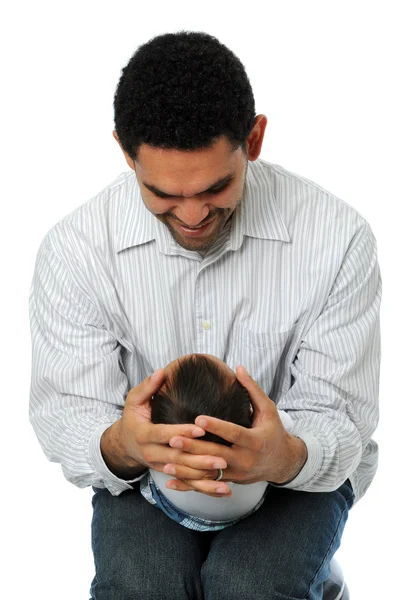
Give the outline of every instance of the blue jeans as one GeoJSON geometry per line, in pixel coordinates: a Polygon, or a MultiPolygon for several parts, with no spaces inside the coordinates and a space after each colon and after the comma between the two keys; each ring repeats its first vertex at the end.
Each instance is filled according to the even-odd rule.
{"type": "Polygon", "coordinates": [[[326,493],[311,493],[267,486],[263,505],[248,517],[220,531],[200,532],[183,527],[146,501],[140,493],[139,486],[114,498],[107,490],[94,489],[92,531],[92,544],[96,573],[91,585],[91,600],[255,600],[322,599],[324,581],[328,579],[330,561],[338,548],[349,511],[354,501],[354,495],[348,479],[338,490],[326,493]]]}

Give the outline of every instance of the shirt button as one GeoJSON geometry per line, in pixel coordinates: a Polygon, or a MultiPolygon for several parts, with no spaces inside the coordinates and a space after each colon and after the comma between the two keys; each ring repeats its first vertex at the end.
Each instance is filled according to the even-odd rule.
{"type": "Polygon", "coordinates": [[[202,328],[205,330],[209,330],[211,326],[210,322],[208,321],[203,321],[202,324],[202,328]]]}

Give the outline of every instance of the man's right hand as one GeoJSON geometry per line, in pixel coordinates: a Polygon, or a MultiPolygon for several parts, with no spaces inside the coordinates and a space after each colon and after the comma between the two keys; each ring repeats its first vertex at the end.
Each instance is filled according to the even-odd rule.
{"type": "MultiPolygon", "coordinates": [[[[100,446],[102,455],[107,466],[114,474],[122,479],[128,480],[137,477],[148,467],[161,471],[167,463],[180,463],[181,451],[170,447],[169,442],[172,437],[178,435],[194,438],[204,435],[205,431],[194,424],[179,424],[175,425],[163,424],[152,424],[151,419],[150,399],[161,386],[165,378],[164,370],[160,369],[130,390],[127,396],[122,417],[111,426],[102,434],[100,446]]],[[[198,477],[203,476],[206,471],[198,471],[198,477]]]]}

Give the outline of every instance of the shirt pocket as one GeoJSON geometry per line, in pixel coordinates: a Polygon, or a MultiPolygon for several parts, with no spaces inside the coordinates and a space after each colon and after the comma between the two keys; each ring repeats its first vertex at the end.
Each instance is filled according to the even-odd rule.
{"type": "Polygon", "coordinates": [[[235,328],[232,337],[232,353],[231,362],[235,370],[238,364],[242,364],[267,395],[268,395],[272,387],[276,371],[280,362],[286,355],[286,348],[291,330],[283,325],[277,327],[272,330],[260,332],[254,332],[239,324],[235,328]]]}

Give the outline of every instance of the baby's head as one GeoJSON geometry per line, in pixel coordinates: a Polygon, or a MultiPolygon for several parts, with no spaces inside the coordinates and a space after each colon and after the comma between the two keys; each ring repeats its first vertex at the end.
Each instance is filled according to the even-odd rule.
{"type": "MultiPolygon", "coordinates": [[[[249,428],[252,426],[252,415],[253,411],[248,392],[237,379],[235,373],[220,359],[214,356],[205,354],[191,354],[175,360],[168,364],[165,368],[166,379],[161,388],[151,399],[151,419],[153,423],[179,424],[194,423],[196,417],[202,414],[211,416],[249,428]]],[[[197,439],[215,442],[229,446],[233,443],[207,431],[206,434],[197,439]]]]}

